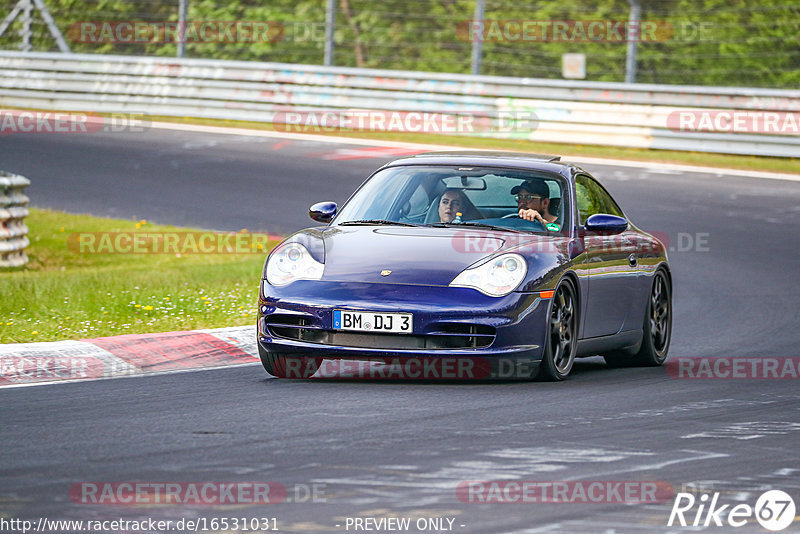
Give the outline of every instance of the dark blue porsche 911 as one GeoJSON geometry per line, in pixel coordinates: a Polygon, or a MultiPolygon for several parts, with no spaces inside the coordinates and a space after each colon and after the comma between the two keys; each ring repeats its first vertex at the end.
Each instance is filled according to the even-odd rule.
{"type": "Polygon", "coordinates": [[[299,231],[274,248],[267,259],[262,277],[258,324],[258,349],[265,370],[276,377],[303,378],[333,370],[332,376],[379,378],[535,378],[562,380],[569,375],[576,357],[602,355],[610,366],[663,365],[670,345],[672,279],[665,248],[657,239],[635,227],[607,191],[589,173],[556,157],[512,153],[455,152],[424,154],[392,161],[372,174],[343,206],[321,201],[310,208],[310,218],[324,225],[299,231]]]}

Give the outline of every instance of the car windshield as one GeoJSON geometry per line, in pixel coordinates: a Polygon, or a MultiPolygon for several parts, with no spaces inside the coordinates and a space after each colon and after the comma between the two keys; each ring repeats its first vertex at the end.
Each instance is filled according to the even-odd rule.
{"type": "Polygon", "coordinates": [[[415,226],[444,226],[459,225],[545,233],[562,232],[565,225],[565,214],[569,213],[563,200],[566,189],[564,179],[556,174],[516,169],[482,167],[418,166],[388,167],[378,172],[359,189],[340,211],[333,222],[337,225],[372,224],[389,224],[415,226]],[[536,210],[542,217],[538,222],[518,217],[520,208],[536,210]]]}

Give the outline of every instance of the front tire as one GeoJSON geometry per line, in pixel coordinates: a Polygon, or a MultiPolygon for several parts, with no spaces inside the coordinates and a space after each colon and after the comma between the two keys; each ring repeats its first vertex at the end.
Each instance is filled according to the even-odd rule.
{"type": "Polygon", "coordinates": [[[639,351],[632,355],[621,352],[615,352],[604,355],[607,365],[611,367],[646,366],[650,367],[661,366],[666,361],[671,339],[672,315],[672,298],[671,287],[668,276],[662,268],[655,273],[646,309],[643,326],[643,338],[639,351]]]}
{"type": "Polygon", "coordinates": [[[551,381],[562,381],[568,376],[574,364],[577,347],[577,297],[574,286],[570,280],[565,278],[559,285],[554,294],[548,319],[546,344],[538,378],[551,381]]]}

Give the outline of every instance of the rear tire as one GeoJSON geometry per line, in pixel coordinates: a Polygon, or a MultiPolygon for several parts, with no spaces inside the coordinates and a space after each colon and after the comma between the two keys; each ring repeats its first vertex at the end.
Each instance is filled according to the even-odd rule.
{"type": "Polygon", "coordinates": [[[569,278],[564,278],[555,291],[548,318],[546,339],[544,353],[540,367],[538,378],[550,381],[562,381],[568,376],[574,364],[577,347],[577,296],[573,285],[569,278]]]}
{"type": "Polygon", "coordinates": [[[668,277],[664,269],[659,269],[654,276],[652,287],[648,299],[643,325],[643,337],[640,349],[634,354],[618,351],[607,353],[604,357],[608,366],[614,368],[636,366],[644,366],[653,367],[663,365],[667,358],[671,337],[672,315],[671,286],[668,277]]]}
{"type": "Polygon", "coordinates": [[[276,353],[265,351],[259,345],[259,353],[262,365],[267,373],[277,378],[302,379],[307,379],[314,375],[322,363],[323,359],[303,356],[286,356],[276,353]]]}

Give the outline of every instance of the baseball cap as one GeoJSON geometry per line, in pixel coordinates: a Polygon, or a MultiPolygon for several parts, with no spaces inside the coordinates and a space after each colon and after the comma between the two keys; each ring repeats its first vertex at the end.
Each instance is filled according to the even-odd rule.
{"type": "Polygon", "coordinates": [[[545,182],[541,180],[527,180],[521,184],[513,187],[511,190],[511,195],[516,195],[519,191],[524,189],[529,192],[543,197],[544,198],[550,198],[550,192],[549,188],[545,182]]]}

